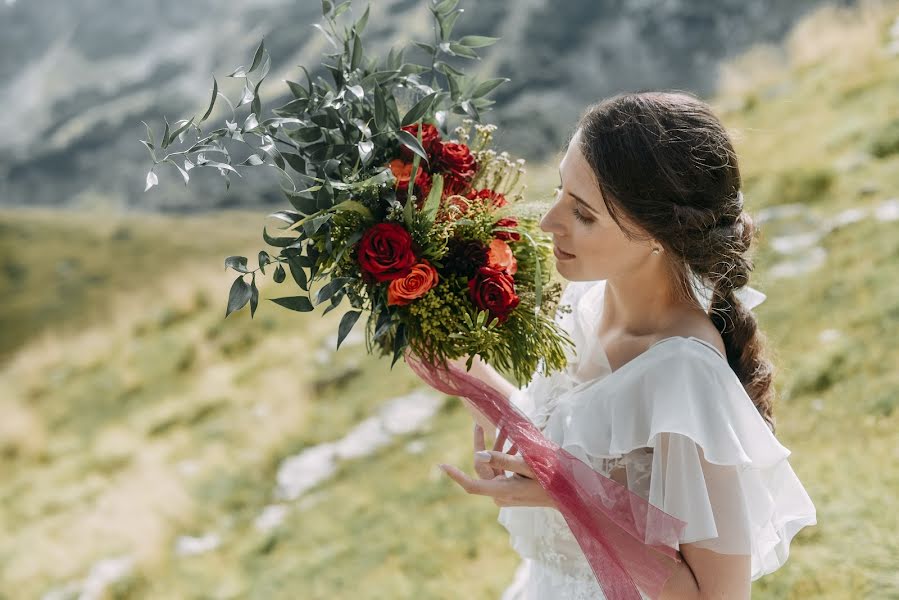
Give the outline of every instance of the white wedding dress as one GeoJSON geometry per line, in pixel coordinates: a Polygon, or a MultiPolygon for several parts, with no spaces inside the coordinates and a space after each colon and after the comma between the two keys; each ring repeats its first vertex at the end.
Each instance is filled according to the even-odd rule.
{"type": "MultiPolygon", "coordinates": [[[[652,504],[688,523],[679,541],[689,542],[724,554],[751,554],[751,580],[778,569],[787,560],[790,541],[800,528],[817,523],[815,507],[787,460],[790,451],[774,437],[726,360],[712,344],[694,337],[668,337],[612,372],[597,334],[606,281],[569,282],[560,303],[572,305],[572,313],[559,313],[556,318],[576,343],[567,368],[547,377],[536,374],[528,385],[513,394],[512,401],[546,436],[607,477],[619,466],[615,477],[652,504]]],[[[551,507],[502,507],[497,520],[509,531],[510,543],[523,560],[502,600],[593,600],[606,598],[560,511],[551,507]]],[[[744,292],[764,295],[748,287],[744,292]]]]}

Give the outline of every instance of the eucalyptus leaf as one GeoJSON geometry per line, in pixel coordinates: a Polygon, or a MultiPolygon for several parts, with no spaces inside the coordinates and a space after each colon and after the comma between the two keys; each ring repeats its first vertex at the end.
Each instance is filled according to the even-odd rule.
{"type": "Polygon", "coordinates": [[[168,141],[169,139],[170,125],[166,117],[164,117],[165,126],[162,138],[162,143],[161,141],[162,148],[166,148],[169,144],[168,141]]]}
{"type": "Polygon", "coordinates": [[[248,273],[250,272],[247,266],[248,258],[241,256],[230,256],[225,259],[225,269],[230,268],[229,267],[242,273],[248,273]]]}
{"type": "Polygon", "coordinates": [[[298,255],[290,255],[288,258],[288,266],[293,279],[301,289],[308,292],[308,281],[301,259],[305,258],[298,255]]]}
{"type": "Polygon", "coordinates": [[[335,277],[319,289],[316,295],[315,304],[320,304],[331,298],[333,295],[350,281],[353,279],[346,277],[335,277]]]}
{"type": "Polygon", "coordinates": [[[252,89],[247,85],[244,89],[243,94],[240,101],[236,106],[237,107],[250,103],[255,97],[252,89]]]}
{"type": "Polygon", "coordinates": [[[403,130],[398,130],[396,133],[398,140],[411,151],[427,163],[428,157],[426,152],[419,142],[417,138],[407,131],[403,130]]]}
{"type": "Polygon", "coordinates": [[[500,38],[484,36],[471,35],[465,36],[458,41],[458,43],[469,48],[476,48],[489,46],[497,42],[500,38]]]}
{"type": "Polygon", "coordinates": [[[294,237],[273,237],[268,234],[266,229],[264,226],[263,233],[263,238],[266,243],[272,246],[279,247],[286,247],[296,242],[298,238],[294,237]]]}
{"type": "Polygon", "coordinates": [[[257,260],[260,271],[265,275],[264,267],[272,262],[271,256],[264,249],[258,253],[258,258],[257,260]]]}
{"type": "Polygon", "coordinates": [[[294,296],[290,297],[272,298],[270,300],[288,309],[300,312],[310,312],[314,310],[314,308],[310,300],[307,296],[294,296]]]}
{"type": "Polygon", "coordinates": [[[357,35],[354,39],[353,50],[350,65],[350,70],[355,70],[359,67],[363,54],[363,45],[361,37],[357,35]]]}
{"type": "Polygon", "coordinates": [[[370,8],[370,3],[366,8],[363,14],[359,19],[354,25],[354,28],[357,34],[357,35],[361,35],[367,24],[369,16],[370,8]]]}
{"type": "Polygon", "coordinates": [[[261,111],[261,99],[259,94],[259,90],[261,85],[264,78],[258,81],[254,89],[253,94],[253,98],[251,102],[251,110],[253,114],[259,114],[261,111]]]}
{"type": "Polygon", "coordinates": [[[249,303],[250,303],[251,319],[253,318],[255,312],[258,305],[258,301],[259,297],[258,289],[255,283],[255,275],[250,283],[251,293],[249,303]]]}
{"type": "Polygon", "coordinates": [[[263,38],[256,50],[252,64],[248,72],[252,72],[256,70],[260,65],[265,51],[264,46],[264,38],[263,38]]]}
{"type": "Polygon", "coordinates": [[[349,8],[351,3],[350,0],[346,0],[339,5],[335,10],[332,18],[337,19],[341,15],[349,8]]]}
{"type": "Polygon", "coordinates": [[[404,324],[400,323],[397,327],[393,343],[393,358],[391,364],[391,371],[397,360],[398,360],[407,344],[404,324]]]}
{"type": "Polygon", "coordinates": [[[188,185],[189,179],[189,175],[186,170],[183,169],[176,163],[171,159],[166,159],[165,162],[167,162],[174,166],[178,170],[182,177],[186,186],[188,185]]]}
{"type": "Polygon", "coordinates": [[[453,55],[476,59],[480,59],[477,53],[476,53],[468,47],[455,42],[450,42],[448,46],[449,50],[453,55]]]}
{"type": "Polygon", "coordinates": [[[252,295],[251,287],[246,283],[241,275],[235,279],[229,292],[229,296],[225,318],[236,310],[242,308],[250,299],[252,295]]]}
{"type": "Polygon", "coordinates": [[[339,350],[340,345],[350,332],[358,320],[361,314],[361,311],[348,311],[341,319],[338,329],[337,346],[337,350],[339,350]]]}
{"type": "Polygon", "coordinates": [[[288,224],[292,224],[301,219],[302,215],[296,211],[286,210],[281,210],[271,214],[267,216],[271,218],[276,218],[283,221],[287,222],[288,224]]]}
{"type": "Polygon", "coordinates": [[[457,5],[459,0],[443,0],[437,4],[434,9],[436,13],[445,14],[450,11],[454,10],[457,5]]]}
{"type": "Polygon", "coordinates": [[[188,128],[193,122],[194,117],[191,117],[189,120],[185,121],[173,131],[169,134],[166,146],[170,144],[173,140],[188,128]]]}
{"type": "Polygon", "coordinates": [[[286,276],[285,271],[280,263],[276,268],[273,276],[273,280],[277,283],[281,283],[285,280],[286,276]]]}
{"type": "Polygon", "coordinates": [[[264,164],[264,160],[255,154],[250,154],[247,159],[240,163],[240,166],[256,166],[264,164]]]}
{"type": "Polygon", "coordinates": [[[358,143],[359,156],[362,163],[366,164],[371,157],[374,149],[374,144],[371,140],[367,140],[358,143]]]}
{"type": "Polygon", "coordinates": [[[153,134],[151,129],[149,125],[145,122],[141,121],[145,126],[147,133],[148,142],[147,143],[151,149],[155,149],[155,143],[153,134]]]}
{"type": "Polygon", "coordinates": [[[364,88],[360,85],[353,85],[346,88],[349,92],[359,100],[362,100],[364,97],[364,88]]]}
{"type": "Polygon", "coordinates": [[[427,95],[420,100],[407,112],[402,121],[402,126],[410,125],[418,121],[427,114],[439,92],[434,92],[427,95]]]}
{"type": "Polygon", "coordinates": [[[144,192],[148,191],[149,189],[158,184],[158,178],[154,171],[150,170],[147,174],[146,179],[146,186],[144,192]]]}
{"type": "Polygon", "coordinates": [[[471,96],[473,98],[478,98],[487,94],[503,83],[511,80],[507,78],[496,78],[494,79],[490,79],[481,83],[472,91],[471,96]]]}

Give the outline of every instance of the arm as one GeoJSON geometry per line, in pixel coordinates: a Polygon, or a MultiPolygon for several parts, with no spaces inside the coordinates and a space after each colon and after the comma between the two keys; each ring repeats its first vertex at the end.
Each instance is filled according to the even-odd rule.
{"type": "MultiPolygon", "coordinates": [[[[518,389],[508,381],[479,356],[475,356],[471,369],[468,373],[501,392],[508,398],[518,389]]],[[[472,416],[473,420],[479,424],[485,432],[495,432],[496,428],[467,398],[461,397],[462,401],[472,416]]],[[[451,362],[464,371],[467,358],[461,358],[451,362]]]]}

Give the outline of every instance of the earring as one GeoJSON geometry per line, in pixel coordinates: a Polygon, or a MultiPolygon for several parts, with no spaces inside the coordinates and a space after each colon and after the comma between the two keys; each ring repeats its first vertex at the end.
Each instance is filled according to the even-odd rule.
{"type": "Polygon", "coordinates": [[[657,254],[661,252],[660,248],[655,248],[652,250],[652,254],[657,254]]]}

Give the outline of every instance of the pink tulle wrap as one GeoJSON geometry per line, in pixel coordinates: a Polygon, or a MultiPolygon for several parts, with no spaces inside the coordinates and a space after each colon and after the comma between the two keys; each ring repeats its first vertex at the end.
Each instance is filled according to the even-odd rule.
{"type": "Polygon", "coordinates": [[[561,512],[584,553],[606,597],[612,600],[642,600],[638,586],[647,597],[657,599],[680,559],[677,551],[679,537],[687,523],[664,512],[616,481],[598,472],[555,443],[547,439],[525,415],[496,389],[452,364],[446,369],[430,365],[411,353],[406,353],[406,363],[428,384],[446,394],[467,398],[513,443],[561,512]]]}

